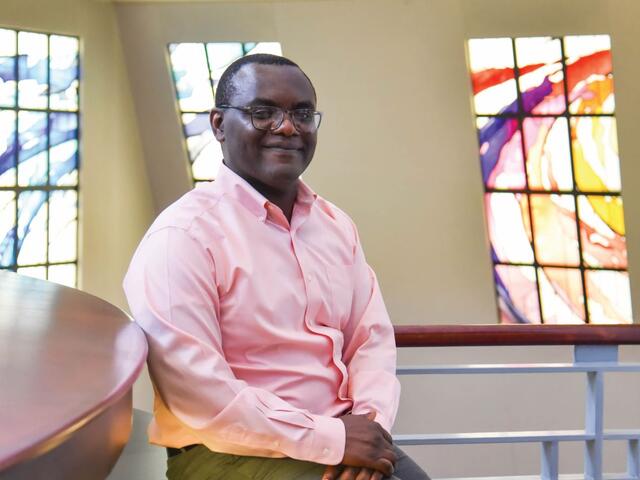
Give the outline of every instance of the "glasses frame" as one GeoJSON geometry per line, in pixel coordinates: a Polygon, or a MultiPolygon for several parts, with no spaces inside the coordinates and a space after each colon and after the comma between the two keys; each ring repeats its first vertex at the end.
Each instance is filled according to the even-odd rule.
{"type": "Polygon", "coordinates": [[[290,110],[275,106],[269,105],[256,106],[252,107],[247,106],[243,107],[225,104],[214,107],[220,109],[232,109],[240,111],[250,116],[252,125],[256,130],[272,132],[280,128],[285,118],[285,114],[288,115],[295,129],[301,134],[314,133],[319,129],[322,119],[322,112],[306,108],[294,109],[290,110]],[[256,126],[253,114],[257,108],[271,108],[279,110],[282,112],[282,118],[279,123],[272,128],[261,128],[256,126]],[[300,129],[292,113],[300,110],[313,112],[315,129],[309,132],[300,129]]]}

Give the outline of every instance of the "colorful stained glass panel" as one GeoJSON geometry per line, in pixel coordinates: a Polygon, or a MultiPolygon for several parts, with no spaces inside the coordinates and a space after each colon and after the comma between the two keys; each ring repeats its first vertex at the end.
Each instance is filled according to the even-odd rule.
{"type": "Polygon", "coordinates": [[[17,87],[16,78],[16,60],[17,35],[15,31],[4,29],[0,29],[0,106],[7,107],[14,107],[16,103],[16,91],[17,87]]]}
{"type": "Polygon", "coordinates": [[[60,190],[51,193],[49,199],[49,262],[63,262],[74,261],[77,255],[77,192],[74,190],[60,190]]]}
{"type": "Polygon", "coordinates": [[[579,256],[574,199],[572,195],[563,195],[553,194],[549,195],[535,194],[530,196],[533,219],[536,257],[539,263],[547,265],[572,266],[579,266],[579,256]]]}
{"type": "Polygon", "coordinates": [[[591,267],[620,268],[627,268],[627,254],[622,199],[618,197],[595,195],[591,196],[578,196],[578,208],[580,219],[581,238],[584,264],[591,267]]]}
{"type": "Polygon", "coordinates": [[[591,322],[597,324],[603,324],[622,323],[624,324],[633,323],[630,291],[629,276],[627,272],[609,271],[585,271],[588,299],[588,306],[591,322]]]}
{"type": "Polygon", "coordinates": [[[531,38],[519,38],[515,40],[517,61],[520,74],[518,82],[520,90],[523,95],[523,108],[526,113],[541,114],[562,114],[565,110],[564,79],[562,63],[562,49],[560,39],[547,37],[535,37],[531,38]]]}
{"type": "Polygon", "coordinates": [[[9,110],[0,110],[0,186],[16,186],[16,169],[15,165],[16,159],[16,115],[15,111],[9,110]]]}
{"type": "Polygon", "coordinates": [[[575,114],[590,114],[613,113],[615,109],[614,91],[612,71],[611,44],[609,35],[598,35],[594,36],[565,36],[565,55],[567,59],[567,82],[569,91],[570,113],[575,114]]]}
{"type": "Polygon", "coordinates": [[[526,195],[509,193],[487,193],[485,197],[485,209],[493,256],[495,261],[518,263],[533,263],[533,251],[531,245],[531,231],[529,223],[529,217],[528,204],[526,195]]]}
{"type": "Polygon", "coordinates": [[[30,108],[45,109],[48,105],[48,40],[47,35],[43,34],[22,31],[18,33],[19,73],[18,92],[19,106],[22,108],[30,108]]]}
{"type": "Polygon", "coordinates": [[[484,201],[501,323],[517,323],[529,320],[524,307],[516,307],[512,291],[520,289],[508,284],[529,285],[523,291],[540,299],[540,309],[529,317],[548,323],[627,323],[631,321],[631,300],[627,271],[628,266],[617,139],[610,38],[606,35],[591,36],[539,37],[507,39],[473,39],[469,41],[469,61],[485,197],[484,201]],[[518,88],[516,97],[510,82],[515,82],[518,88]]]}
{"type": "Polygon", "coordinates": [[[471,72],[475,111],[479,115],[488,115],[503,112],[510,112],[515,113],[517,109],[517,95],[514,68],[514,59],[511,38],[497,38],[495,39],[473,39],[468,42],[470,68],[471,72]]]}
{"type": "Polygon", "coordinates": [[[46,192],[40,191],[28,191],[20,193],[18,200],[18,260],[18,265],[29,265],[47,262],[47,217],[46,192]]]}
{"type": "Polygon", "coordinates": [[[517,119],[488,117],[478,117],[477,122],[480,147],[480,152],[483,180],[487,188],[502,189],[525,189],[526,181],[524,169],[524,158],[522,152],[522,139],[517,119]]]}
{"type": "Polygon", "coordinates": [[[213,107],[213,96],[204,45],[200,43],[183,43],[179,44],[172,44],[169,48],[171,61],[180,110],[184,112],[197,112],[209,110],[213,107]]]}
{"type": "Polygon", "coordinates": [[[47,114],[44,112],[20,111],[18,115],[18,124],[20,148],[18,159],[18,185],[23,186],[35,186],[46,185],[48,172],[47,128],[47,114]]]}
{"type": "Polygon", "coordinates": [[[552,191],[573,189],[573,182],[571,164],[571,158],[568,127],[566,118],[560,117],[530,117],[523,120],[523,128],[527,161],[527,176],[530,189],[552,191]]]}
{"type": "Polygon", "coordinates": [[[78,183],[78,115],[74,113],[52,113],[50,116],[50,140],[51,144],[49,152],[50,158],[50,184],[60,186],[76,186],[78,183]]]}
{"type": "Polygon", "coordinates": [[[14,252],[15,228],[16,221],[15,208],[15,193],[11,191],[0,191],[0,266],[4,267],[13,265],[15,263],[14,252]]]}
{"type": "Polygon", "coordinates": [[[74,111],[78,109],[78,85],[79,43],[78,39],[73,37],[52,35],[50,38],[50,50],[51,54],[50,61],[50,108],[58,110],[67,110],[74,111]]]}
{"type": "Polygon", "coordinates": [[[611,117],[579,117],[571,119],[571,133],[576,183],[578,189],[584,191],[611,192],[619,192],[621,188],[620,164],[618,153],[616,119],[611,117]]]}
{"type": "Polygon", "coordinates": [[[498,300],[501,323],[541,323],[536,282],[535,267],[503,265],[495,265],[494,270],[494,278],[498,294],[498,300]]]}
{"type": "Polygon", "coordinates": [[[538,268],[538,274],[543,317],[546,323],[555,324],[580,324],[585,322],[584,295],[580,270],[565,268],[546,268],[538,268]]]}

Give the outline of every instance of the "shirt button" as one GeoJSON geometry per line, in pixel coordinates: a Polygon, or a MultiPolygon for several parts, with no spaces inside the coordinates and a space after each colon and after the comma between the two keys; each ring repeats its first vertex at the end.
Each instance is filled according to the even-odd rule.
{"type": "Polygon", "coordinates": [[[328,448],[324,448],[322,453],[324,454],[322,455],[328,455],[330,451],[329,450],[328,448]]]}
{"type": "Polygon", "coordinates": [[[280,442],[278,441],[274,441],[273,444],[275,447],[279,447],[280,446],[280,442]]]}

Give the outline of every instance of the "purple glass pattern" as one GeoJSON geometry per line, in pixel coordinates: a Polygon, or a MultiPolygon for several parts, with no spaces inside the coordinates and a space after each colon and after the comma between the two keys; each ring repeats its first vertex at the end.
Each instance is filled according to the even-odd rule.
{"type": "Polygon", "coordinates": [[[47,112],[36,112],[23,110],[19,112],[18,117],[19,144],[20,146],[18,158],[18,184],[21,186],[37,186],[46,185],[47,181],[47,159],[48,155],[47,146],[47,112]]]}
{"type": "Polygon", "coordinates": [[[51,144],[49,152],[50,158],[50,184],[58,186],[76,186],[78,183],[78,114],[74,113],[67,113],[58,112],[50,114],[50,142],[51,144]]]}
{"type": "Polygon", "coordinates": [[[498,265],[494,266],[494,278],[498,296],[498,304],[501,323],[541,323],[540,310],[538,299],[535,268],[527,266],[498,265]]]}

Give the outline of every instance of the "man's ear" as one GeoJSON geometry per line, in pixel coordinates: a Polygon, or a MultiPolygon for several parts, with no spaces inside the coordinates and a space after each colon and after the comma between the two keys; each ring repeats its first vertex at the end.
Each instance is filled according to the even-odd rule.
{"type": "Polygon", "coordinates": [[[209,118],[211,127],[215,137],[220,143],[223,143],[225,139],[224,133],[223,116],[223,112],[216,108],[211,110],[209,118]]]}

